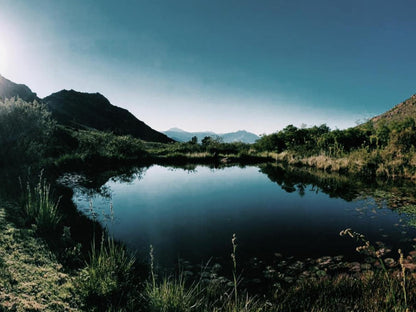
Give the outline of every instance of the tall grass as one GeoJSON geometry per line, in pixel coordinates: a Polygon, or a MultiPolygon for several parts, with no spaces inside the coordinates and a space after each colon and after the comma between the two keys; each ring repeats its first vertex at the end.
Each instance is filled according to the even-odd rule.
{"type": "Polygon", "coordinates": [[[398,251],[399,257],[398,262],[400,265],[401,271],[394,276],[387,268],[383,257],[385,253],[385,249],[383,248],[377,249],[366,239],[364,235],[353,231],[349,228],[340,232],[340,236],[349,236],[364,244],[355,248],[358,252],[377,259],[380,265],[382,274],[384,276],[382,279],[385,285],[386,291],[385,296],[386,302],[394,307],[394,311],[407,311],[408,305],[407,299],[406,278],[406,270],[404,256],[400,248],[398,251]]]}
{"type": "Polygon", "coordinates": [[[203,306],[203,301],[202,291],[200,283],[196,283],[186,286],[186,282],[183,274],[180,274],[178,278],[164,278],[161,282],[156,284],[148,283],[145,290],[149,301],[149,310],[156,312],[169,312],[173,311],[178,312],[201,311],[201,307],[203,306]]]}
{"type": "Polygon", "coordinates": [[[78,283],[79,288],[82,295],[88,304],[92,306],[96,306],[101,311],[102,308],[113,308],[124,307],[131,298],[130,294],[132,293],[134,284],[133,279],[134,279],[133,268],[135,261],[134,256],[130,255],[124,246],[116,243],[113,238],[106,238],[102,237],[100,245],[97,249],[94,240],[91,247],[90,259],[86,266],[82,271],[79,278],[78,283]]]}
{"type": "Polygon", "coordinates": [[[57,228],[61,220],[61,215],[58,209],[60,198],[58,200],[54,200],[51,194],[51,187],[43,176],[43,172],[41,172],[38,183],[33,188],[28,181],[26,187],[26,191],[24,197],[24,212],[27,224],[36,224],[37,230],[42,233],[47,233],[54,232],[57,228]]]}
{"type": "Polygon", "coordinates": [[[181,312],[196,311],[202,304],[201,298],[200,283],[193,283],[189,288],[185,284],[185,280],[184,276],[181,272],[178,278],[165,278],[159,283],[156,282],[156,277],[154,269],[154,250],[152,245],[150,245],[150,250],[149,254],[150,258],[150,281],[147,282],[145,289],[145,293],[148,300],[148,307],[150,311],[159,312],[181,312]]]}
{"type": "Polygon", "coordinates": [[[232,268],[234,295],[234,300],[235,306],[238,306],[238,292],[237,285],[238,287],[237,278],[237,268],[236,251],[237,247],[236,238],[237,240],[236,234],[233,234],[231,242],[232,242],[232,251],[231,255],[233,267],[232,268]]]}
{"type": "Polygon", "coordinates": [[[227,286],[210,281],[200,279],[191,283],[187,282],[182,271],[178,277],[165,277],[159,283],[156,279],[156,275],[154,272],[154,261],[153,248],[150,249],[151,268],[150,279],[146,284],[145,293],[148,300],[148,310],[154,312],[189,312],[193,311],[198,312],[254,312],[269,311],[270,307],[269,303],[258,300],[250,296],[246,293],[240,294],[237,290],[238,283],[237,270],[236,248],[237,248],[236,237],[235,233],[232,238],[232,272],[233,276],[232,287],[227,286]]]}

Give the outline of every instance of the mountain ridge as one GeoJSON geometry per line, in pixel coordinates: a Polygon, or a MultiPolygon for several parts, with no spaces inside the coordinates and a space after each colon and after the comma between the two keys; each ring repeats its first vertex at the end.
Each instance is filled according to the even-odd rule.
{"type": "Polygon", "coordinates": [[[79,129],[94,129],[102,131],[111,131],[118,135],[131,135],[142,140],[166,143],[170,143],[174,141],[165,135],[153,129],[137,118],[126,109],[111,104],[105,96],[99,93],[86,93],[73,90],[61,90],[41,99],[27,86],[23,84],[18,84],[11,81],[0,75],[0,98],[5,99],[15,97],[19,97],[27,102],[37,101],[46,104],[52,115],[60,124],[73,127],[79,129]]]}
{"type": "Polygon", "coordinates": [[[174,141],[165,135],[153,129],[137,118],[126,109],[111,104],[107,98],[99,93],[91,93],[79,92],[72,89],[70,90],[62,90],[54,93],[42,99],[52,113],[52,116],[61,124],[77,128],[91,128],[103,131],[110,131],[118,135],[131,135],[142,140],[165,143],[169,143],[174,141]]]}
{"type": "Polygon", "coordinates": [[[29,87],[24,84],[17,84],[6,78],[0,74],[0,98],[5,99],[15,97],[19,97],[25,101],[28,102],[32,102],[35,100],[40,101],[40,98],[37,97],[37,94],[32,91],[29,87]]]}
{"type": "Polygon", "coordinates": [[[416,119],[416,93],[414,95],[394,106],[392,108],[385,112],[376,116],[372,117],[370,120],[373,124],[377,126],[380,122],[384,121],[388,123],[391,122],[404,120],[402,119],[410,117],[416,119]]]}
{"type": "Polygon", "coordinates": [[[175,127],[170,129],[162,132],[165,134],[175,140],[181,142],[186,142],[192,139],[195,135],[200,143],[205,136],[215,137],[219,137],[226,143],[238,142],[249,143],[254,143],[260,137],[253,133],[249,132],[245,130],[239,130],[234,132],[224,133],[216,133],[211,131],[191,132],[186,131],[175,127]]]}

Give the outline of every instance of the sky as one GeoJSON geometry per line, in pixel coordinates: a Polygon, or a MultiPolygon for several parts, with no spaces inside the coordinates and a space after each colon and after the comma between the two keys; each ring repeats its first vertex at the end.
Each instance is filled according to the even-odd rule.
{"type": "Polygon", "coordinates": [[[416,92],[416,17],[416,1],[353,0],[347,1],[321,0],[307,1],[293,0],[169,0],[101,1],[83,0],[0,0],[0,74],[14,82],[27,84],[40,98],[63,89],[103,94],[113,104],[127,109],[154,129],[161,131],[176,127],[189,131],[211,130],[220,133],[243,129],[259,134],[275,132],[290,124],[297,126],[326,124],[332,128],[347,128],[387,110],[416,92]]]}

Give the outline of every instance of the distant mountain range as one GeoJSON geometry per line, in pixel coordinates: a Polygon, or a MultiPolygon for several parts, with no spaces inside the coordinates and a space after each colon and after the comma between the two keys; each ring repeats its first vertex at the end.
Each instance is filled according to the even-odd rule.
{"type": "Polygon", "coordinates": [[[17,96],[26,101],[31,102],[35,99],[46,104],[53,116],[60,124],[79,129],[94,129],[102,131],[110,131],[119,135],[129,135],[147,141],[169,143],[174,141],[163,134],[153,129],[138,119],[127,110],[113,105],[102,95],[98,93],[93,94],[87,93],[83,93],[72,90],[63,90],[52,94],[42,99],[38,98],[36,94],[31,91],[26,85],[13,83],[0,75],[0,98],[9,98],[17,96]]]}
{"type": "Polygon", "coordinates": [[[217,134],[213,132],[208,131],[204,132],[188,132],[178,128],[172,128],[162,133],[166,134],[169,137],[177,141],[181,142],[185,142],[190,141],[192,137],[196,136],[199,142],[201,142],[203,138],[207,136],[212,137],[219,137],[226,143],[238,142],[249,143],[253,143],[260,138],[256,134],[248,132],[244,130],[240,130],[236,132],[217,134]]]}

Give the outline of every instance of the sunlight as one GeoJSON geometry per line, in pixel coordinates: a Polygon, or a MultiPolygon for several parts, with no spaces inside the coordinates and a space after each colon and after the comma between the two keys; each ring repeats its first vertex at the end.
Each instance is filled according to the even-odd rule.
{"type": "Polygon", "coordinates": [[[6,46],[0,37],[0,74],[6,71],[7,70],[8,60],[8,55],[7,51],[6,46]]]}

